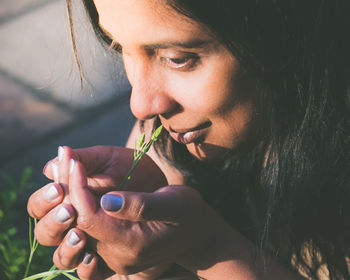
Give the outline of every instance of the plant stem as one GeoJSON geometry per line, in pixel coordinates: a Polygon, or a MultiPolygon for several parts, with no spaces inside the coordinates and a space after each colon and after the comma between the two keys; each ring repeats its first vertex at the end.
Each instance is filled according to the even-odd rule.
{"type": "Polygon", "coordinates": [[[32,260],[34,253],[34,252],[32,249],[30,252],[29,259],[27,263],[26,269],[25,271],[24,278],[26,278],[28,274],[29,270],[32,260]]]}
{"type": "MultiPolygon", "coordinates": [[[[35,236],[33,239],[32,230],[32,222],[30,217],[29,219],[29,233],[30,251],[29,258],[27,263],[25,272],[24,277],[24,279],[28,275],[32,260],[34,253],[37,247],[37,242],[35,236]]],[[[36,225],[36,221],[35,219],[35,223],[36,225]]]]}
{"type": "Polygon", "coordinates": [[[122,182],[119,186],[120,190],[125,190],[126,185],[129,180],[130,180],[131,176],[131,175],[138,164],[141,160],[144,155],[148,152],[153,143],[157,141],[163,127],[161,124],[154,132],[151,139],[148,143],[144,143],[145,138],[145,134],[142,134],[140,139],[139,140],[137,145],[140,149],[141,150],[137,150],[136,145],[136,141],[135,143],[134,156],[134,160],[132,164],[132,166],[125,177],[124,177],[122,182]]]}
{"type": "MultiPolygon", "coordinates": [[[[60,274],[64,272],[66,273],[70,273],[75,272],[76,269],[71,269],[73,270],[54,270],[40,273],[21,279],[24,280],[33,280],[45,277],[45,276],[49,276],[53,274],[60,274]]],[[[78,279],[77,277],[76,279],[78,279]]]]}

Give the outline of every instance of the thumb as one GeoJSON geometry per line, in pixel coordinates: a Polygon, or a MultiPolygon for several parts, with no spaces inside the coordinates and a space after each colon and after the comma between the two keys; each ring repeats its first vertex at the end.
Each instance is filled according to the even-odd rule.
{"type": "Polygon", "coordinates": [[[124,192],[118,191],[110,192],[102,196],[100,202],[102,209],[110,216],[120,219],[135,221],[158,221],[174,223],[180,222],[193,202],[199,200],[200,196],[195,190],[185,186],[178,186],[174,185],[161,188],[152,193],[130,192],[124,192]]]}

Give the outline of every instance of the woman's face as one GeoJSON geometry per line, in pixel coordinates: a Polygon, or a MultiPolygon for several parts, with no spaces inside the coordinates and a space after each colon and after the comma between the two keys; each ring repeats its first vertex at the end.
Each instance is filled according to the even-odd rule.
{"type": "Polygon", "coordinates": [[[102,29],[122,47],[122,54],[128,78],[132,86],[131,107],[133,114],[139,119],[149,119],[158,115],[164,127],[175,140],[185,145],[190,153],[203,160],[213,160],[219,158],[227,151],[235,148],[240,142],[245,141],[249,132],[254,113],[253,98],[255,86],[253,82],[242,73],[238,62],[227,49],[216,40],[204,26],[176,12],[162,1],[158,0],[94,0],[99,16],[99,22],[102,29]]]}

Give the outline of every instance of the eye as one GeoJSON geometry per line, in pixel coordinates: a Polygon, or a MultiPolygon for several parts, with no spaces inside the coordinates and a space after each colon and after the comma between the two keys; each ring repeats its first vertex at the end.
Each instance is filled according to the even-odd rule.
{"type": "Polygon", "coordinates": [[[193,54],[187,54],[187,55],[180,57],[161,57],[161,61],[165,63],[168,67],[184,71],[193,70],[199,61],[199,57],[197,55],[193,54]]]}

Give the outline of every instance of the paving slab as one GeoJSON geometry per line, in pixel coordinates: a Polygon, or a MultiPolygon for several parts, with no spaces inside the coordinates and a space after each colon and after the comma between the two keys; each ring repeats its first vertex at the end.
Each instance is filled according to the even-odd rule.
{"type": "MultiPolygon", "coordinates": [[[[40,93],[40,89],[52,99],[62,102],[73,108],[83,108],[87,109],[129,92],[130,86],[126,79],[120,57],[107,52],[96,39],[86,18],[85,12],[81,6],[76,7],[74,14],[79,55],[87,82],[83,90],[81,90],[80,78],[75,64],[70,37],[65,0],[59,0],[42,6],[13,20],[0,25],[0,68],[30,85],[40,93]]],[[[81,1],[72,1],[77,5],[81,1]]]]}
{"type": "Polygon", "coordinates": [[[47,2],[48,1],[53,1],[51,0],[1,0],[0,13],[0,21],[5,18],[9,19],[19,13],[21,13],[36,5],[47,2]]]}
{"type": "MultiPolygon", "coordinates": [[[[14,177],[19,178],[21,173],[24,168],[30,166],[33,170],[33,176],[30,181],[35,185],[35,189],[47,183],[48,179],[43,176],[42,170],[47,161],[57,156],[57,152],[58,146],[66,145],[75,148],[88,147],[98,145],[109,145],[124,146],[126,142],[135,120],[130,110],[128,99],[123,99],[118,102],[99,116],[95,116],[90,119],[84,119],[47,140],[35,143],[31,148],[24,151],[1,165],[0,170],[14,177]]],[[[0,179],[0,191],[1,189],[1,177],[0,179]]]]}
{"type": "Polygon", "coordinates": [[[27,146],[53,131],[65,126],[73,120],[73,115],[69,112],[58,107],[46,102],[36,100],[28,90],[10,78],[0,74],[0,161],[5,158],[18,149],[22,147],[27,146]]]}

